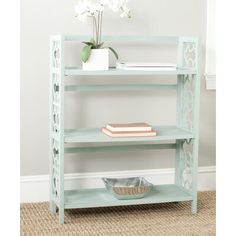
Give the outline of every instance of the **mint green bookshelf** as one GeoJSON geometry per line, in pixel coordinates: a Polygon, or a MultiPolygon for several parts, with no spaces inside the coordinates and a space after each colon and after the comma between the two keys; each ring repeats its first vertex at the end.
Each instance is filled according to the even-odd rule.
{"type": "Polygon", "coordinates": [[[168,44],[173,44],[177,46],[178,53],[177,63],[178,67],[176,71],[156,71],[152,70],[136,71],[128,71],[111,68],[107,71],[84,71],[80,68],[70,67],[66,67],[64,61],[64,44],[72,41],[76,41],[80,42],[88,40],[90,36],[70,35],[55,35],[50,37],[50,157],[50,211],[55,214],[58,207],[59,211],[59,222],[64,224],[64,210],[72,208],[82,208],[112,206],[129,205],[169,202],[191,201],[192,209],[192,213],[197,213],[197,178],[198,156],[198,142],[199,136],[198,132],[199,114],[200,85],[199,62],[199,44],[197,38],[187,37],[155,37],[133,36],[107,36],[103,37],[103,41],[120,42],[127,43],[125,42],[168,44]],[[177,90],[177,117],[175,126],[155,126],[159,131],[157,137],[127,138],[111,138],[102,133],[99,128],[90,128],[68,129],[64,129],[64,96],[66,92],[101,92],[112,91],[116,92],[129,91],[149,91],[160,90],[177,90]],[[175,183],[173,184],[155,186],[151,194],[142,199],[126,200],[117,200],[107,192],[105,188],[82,189],[64,190],[64,155],[71,153],[90,152],[109,151],[130,150],[131,149],[140,149],[144,150],[153,149],[175,149],[175,183]],[[177,78],[177,83],[169,84],[138,84],[134,82],[131,84],[100,84],[96,83],[97,80],[101,81],[104,76],[109,76],[112,82],[113,76],[128,76],[131,75],[148,75],[164,76],[169,75],[177,78]],[[93,76],[96,75],[95,84],[83,85],[64,85],[64,80],[71,76],[93,76]],[[81,145],[84,143],[94,143],[89,147],[81,145]],[[81,144],[80,147],[73,147],[73,144],[81,144]],[[98,147],[95,143],[99,143],[98,147]],[[66,144],[70,144],[69,148],[66,144]]]}

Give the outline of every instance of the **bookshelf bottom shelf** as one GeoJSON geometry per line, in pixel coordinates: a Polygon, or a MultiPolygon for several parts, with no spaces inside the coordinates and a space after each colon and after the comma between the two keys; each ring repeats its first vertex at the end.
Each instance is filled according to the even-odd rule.
{"type": "Polygon", "coordinates": [[[80,208],[103,207],[112,206],[131,205],[146,204],[159,203],[170,202],[189,201],[193,200],[192,196],[184,191],[179,187],[173,184],[168,185],[155,185],[149,195],[141,199],[125,200],[118,200],[104,188],[87,189],[73,190],[65,190],[65,209],[80,208]]]}

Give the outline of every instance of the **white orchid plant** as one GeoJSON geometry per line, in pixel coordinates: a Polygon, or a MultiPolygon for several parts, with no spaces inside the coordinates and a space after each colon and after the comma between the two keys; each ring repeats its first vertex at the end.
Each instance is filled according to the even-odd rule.
{"type": "Polygon", "coordinates": [[[93,49],[98,49],[107,48],[111,50],[114,54],[117,59],[118,59],[118,55],[117,53],[113,48],[109,47],[104,47],[104,42],[101,41],[103,15],[103,13],[106,7],[112,10],[112,11],[120,13],[120,17],[125,18],[123,17],[130,18],[131,18],[130,10],[127,6],[128,0],[99,0],[95,1],[85,0],[79,0],[77,5],[75,7],[76,18],[80,21],[85,23],[87,19],[90,18],[92,19],[93,29],[93,38],[88,42],[83,42],[86,46],[82,49],[81,58],[83,62],[87,62],[90,56],[92,48],[93,49]]]}

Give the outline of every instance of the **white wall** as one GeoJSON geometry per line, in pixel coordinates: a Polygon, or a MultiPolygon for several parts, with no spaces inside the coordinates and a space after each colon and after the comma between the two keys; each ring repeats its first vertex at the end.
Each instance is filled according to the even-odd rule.
{"type": "MultiPolygon", "coordinates": [[[[49,34],[89,34],[91,29],[89,24],[82,24],[75,19],[73,10],[76,0],[21,0],[21,7],[21,175],[35,175],[48,174],[48,155],[49,143],[48,139],[49,85],[49,34]]],[[[145,121],[155,124],[175,124],[175,92],[127,93],[109,93],[69,94],[66,98],[66,118],[65,123],[66,127],[92,127],[101,126],[108,122],[145,121]]],[[[180,0],[176,1],[170,0],[130,0],[133,15],[132,19],[122,19],[108,11],[105,13],[103,33],[111,35],[172,35],[195,36],[200,37],[202,44],[202,73],[204,71],[205,34],[206,20],[206,0],[180,0]]],[[[91,172],[120,170],[167,168],[174,166],[173,151],[141,151],[94,153],[67,156],[69,160],[65,164],[65,172],[82,172],[91,171],[91,172]]],[[[206,91],[204,81],[202,78],[200,133],[200,145],[199,166],[210,166],[215,165],[215,91],[206,91]]],[[[118,50],[120,57],[126,60],[137,60],[146,61],[156,59],[166,61],[174,61],[176,56],[171,48],[156,48],[155,54],[152,50],[155,46],[136,45],[132,46],[112,45],[118,50]]],[[[73,43],[67,46],[67,64],[79,65],[79,54],[81,45],[73,43]]],[[[117,82],[130,82],[134,80],[143,81],[158,81],[153,78],[133,77],[117,78],[105,78],[102,82],[112,81],[117,82]]],[[[67,82],[75,82],[92,83],[96,78],[87,79],[83,78],[66,78],[67,82]]],[[[163,81],[170,78],[159,78],[163,81]]]]}

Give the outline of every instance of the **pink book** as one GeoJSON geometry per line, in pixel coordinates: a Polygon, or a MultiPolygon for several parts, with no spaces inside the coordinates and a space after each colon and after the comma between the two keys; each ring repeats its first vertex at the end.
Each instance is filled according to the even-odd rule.
{"type": "Polygon", "coordinates": [[[151,131],[147,131],[125,132],[113,132],[109,130],[104,127],[103,126],[102,131],[103,133],[111,137],[121,138],[125,137],[129,138],[127,137],[151,137],[156,136],[157,132],[156,130],[152,129],[151,131]]]}

